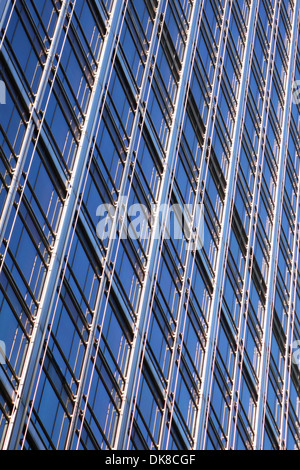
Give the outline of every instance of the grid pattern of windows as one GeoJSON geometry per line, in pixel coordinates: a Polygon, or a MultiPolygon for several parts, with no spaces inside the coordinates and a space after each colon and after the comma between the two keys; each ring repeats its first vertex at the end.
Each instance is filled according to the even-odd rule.
{"type": "Polygon", "coordinates": [[[300,293],[299,240],[300,220],[299,143],[300,105],[293,100],[292,83],[300,78],[300,0],[50,0],[2,0],[0,40],[0,79],[5,88],[5,103],[0,103],[0,340],[6,349],[0,355],[0,449],[300,449],[300,370],[293,347],[300,342],[300,293]],[[197,207],[201,207],[202,246],[195,249],[192,234],[200,235],[197,207]],[[148,214],[137,221],[131,209],[139,206],[148,214]],[[188,230],[179,234],[171,228],[181,221],[188,230]],[[173,214],[164,213],[165,208],[177,208],[173,214]]]}

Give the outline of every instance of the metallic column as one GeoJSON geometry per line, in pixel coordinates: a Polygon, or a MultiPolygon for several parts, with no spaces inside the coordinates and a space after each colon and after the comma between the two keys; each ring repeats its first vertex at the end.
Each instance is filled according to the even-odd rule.
{"type": "MultiPolygon", "coordinates": [[[[53,303],[68,239],[71,229],[84,175],[84,171],[89,154],[89,150],[96,125],[95,117],[99,109],[105,86],[111,54],[114,46],[115,34],[122,10],[122,0],[116,0],[111,16],[109,31],[105,40],[93,90],[74,166],[68,190],[68,195],[64,205],[63,212],[44,287],[43,292],[35,322],[18,391],[3,448],[13,449],[17,448],[20,438],[35,377],[38,367],[38,359],[41,353],[51,310],[53,303]]],[[[70,2],[66,0],[60,13],[59,30],[61,30],[65,19],[66,10],[70,2]]],[[[58,34],[54,44],[58,43],[58,34]]]]}
{"type": "MultiPolygon", "coordinates": [[[[265,137],[265,130],[268,118],[269,100],[269,91],[272,78],[272,67],[276,37],[275,32],[275,25],[277,22],[275,15],[276,8],[275,7],[272,26],[271,39],[266,76],[266,86],[264,92],[264,98],[262,110],[262,116],[259,137],[257,161],[253,189],[254,187],[249,225],[249,232],[246,258],[245,261],[245,272],[244,281],[241,304],[241,312],[237,338],[237,346],[240,359],[235,361],[233,384],[232,388],[233,400],[238,406],[239,400],[240,385],[241,375],[241,369],[238,365],[242,362],[244,355],[244,349],[245,331],[247,319],[250,285],[251,285],[252,263],[251,258],[253,251],[256,234],[257,211],[260,195],[261,170],[263,161],[263,144],[265,137]],[[247,268],[251,265],[251,269],[247,268]]],[[[232,406],[230,412],[227,449],[234,448],[235,436],[237,420],[236,419],[237,407],[232,406]]],[[[258,11],[257,9],[254,28],[256,28],[258,11]]],[[[252,50],[249,59],[249,64],[252,57],[252,50]]],[[[251,42],[253,49],[253,39],[251,42]]]]}
{"type": "Polygon", "coordinates": [[[207,348],[205,354],[201,388],[200,409],[197,426],[198,433],[196,449],[204,449],[206,438],[206,427],[209,398],[209,393],[212,377],[212,368],[214,360],[217,329],[220,305],[220,300],[222,296],[222,288],[224,277],[224,270],[228,243],[234,188],[235,176],[237,169],[239,148],[240,144],[240,135],[245,105],[245,99],[247,87],[247,80],[249,72],[249,60],[254,32],[254,28],[257,4],[257,0],[254,0],[251,5],[250,17],[248,24],[246,47],[241,75],[238,103],[239,103],[236,117],[233,141],[232,146],[228,180],[225,199],[221,234],[219,244],[213,297],[210,316],[210,321],[207,340],[207,348]]]}
{"type": "Polygon", "coordinates": [[[272,234],[270,262],[264,325],[263,330],[263,338],[262,361],[260,370],[259,385],[259,397],[255,430],[255,449],[261,449],[263,445],[264,429],[264,421],[267,393],[268,366],[269,362],[272,316],[274,304],[275,288],[275,279],[277,267],[277,258],[279,245],[282,203],[284,187],[285,163],[287,148],[290,108],[291,108],[293,75],[295,51],[297,47],[298,37],[298,28],[297,28],[299,12],[299,0],[295,1],[291,46],[291,50],[289,56],[284,113],[282,127],[282,134],[278,168],[275,205],[274,214],[274,221],[272,234]]]}

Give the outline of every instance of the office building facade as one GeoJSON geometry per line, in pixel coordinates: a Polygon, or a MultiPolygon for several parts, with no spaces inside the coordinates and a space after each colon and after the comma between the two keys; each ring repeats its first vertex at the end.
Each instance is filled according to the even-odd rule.
{"type": "Polygon", "coordinates": [[[0,118],[0,449],[149,449],[153,450],[252,449],[298,449],[300,445],[300,382],[298,348],[300,338],[299,191],[299,140],[300,110],[296,85],[300,74],[300,1],[292,0],[0,0],[0,69],[1,91],[0,118]]]}

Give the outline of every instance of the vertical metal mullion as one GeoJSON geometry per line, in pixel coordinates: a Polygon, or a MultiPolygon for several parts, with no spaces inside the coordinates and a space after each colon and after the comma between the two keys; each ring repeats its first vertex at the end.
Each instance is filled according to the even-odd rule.
{"type": "MultiPolygon", "coordinates": [[[[109,241],[106,258],[105,258],[103,270],[106,271],[109,264],[113,265],[109,278],[104,274],[101,279],[101,283],[98,294],[98,305],[96,310],[100,312],[101,302],[105,303],[103,317],[99,335],[97,339],[97,351],[101,340],[102,331],[102,327],[105,317],[109,294],[112,284],[115,266],[114,262],[116,258],[119,248],[120,238],[115,239],[111,238],[109,241]],[[104,290],[106,287],[106,278],[109,282],[106,302],[104,295],[104,290]]],[[[155,26],[154,24],[152,35],[153,40],[148,53],[147,63],[145,69],[143,81],[140,94],[138,98],[137,112],[134,120],[130,142],[127,152],[128,156],[133,154],[133,149],[135,138],[139,128],[139,110],[147,92],[147,80],[150,71],[152,56],[152,50],[156,43],[155,39],[158,26],[160,20],[159,16],[160,6],[156,13],[155,26]]],[[[119,212],[123,211],[122,205],[125,197],[128,203],[128,195],[125,194],[129,192],[131,185],[131,181],[128,186],[128,176],[131,170],[132,162],[134,165],[134,160],[127,157],[126,161],[119,193],[120,195],[111,231],[114,232],[119,219],[119,212]]],[[[124,407],[126,403],[126,393],[122,393],[122,402],[119,422],[113,447],[117,447],[118,440],[120,439],[120,429],[122,428],[123,422],[124,407]]],[[[91,375],[89,382],[87,395],[88,397],[92,379],[91,375]]],[[[93,331],[97,326],[97,322],[93,322],[93,331]]],[[[128,378],[125,382],[125,390],[128,383],[128,378]]],[[[144,121],[145,115],[142,116],[144,121]]],[[[166,0],[162,0],[161,5],[162,3],[166,0]]],[[[139,316],[137,321],[140,321],[139,316]]]]}
{"type": "MultiPolygon", "coordinates": [[[[114,63],[111,59],[114,54],[114,50],[116,46],[116,31],[119,30],[123,15],[125,15],[122,4],[122,0],[117,0],[111,12],[109,24],[109,30],[106,36],[98,69],[98,75],[95,81],[95,87],[97,87],[95,102],[93,113],[91,113],[91,121],[93,124],[93,129],[99,130],[99,124],[102,117],[102,113],[98,114],[99,108],[108,86],[107,82],[110,76],[114,63]],[[98,116],[98,120],[94,118],[98,116]]],[[[79,409],[88,373],[90,360],[100,313],[100,307],[102,299],[106,276],[103,272],[95,304],[93,319],[89,332],[89,338],[83,361],[77,394],[75,400],[74,409],[68,434],[66,444],[67,449],[71,448],[75,435],[79,409]]],[[[84,414],[83,412],[82,425],[84,420],[84,414]]],[[[105,264],[103,271],[107,268],[105,264]]],[[[90,134],[94,135],[94,131],[90,134]]]]}
{"type": "MultiPolygon", "coordinates": [[[[285,449],[286,447],[286,441],[288,422],[289,398],[290,382],[291,378],[289,374],[291,371],[291,341],[293,337],[293,330],[295,309],[291,305],[295,304],[295,300],[297,288],[297,274],[299,262],[299,250],[297,236],[298,229],[296,228],[294,236],[293,249],[292,269],[291,274],[291,283],[289,297],[289,308],[287,316],[288,320],[287,328],[285,358],[285,364],[283,382],[283,403],[280,424],[280,448],[285,449]]],[[[300,179],[298,180],[297,197],[297,206],[295,220],[295,225],[297,228],[299,218],[300,192],[300,179]]]]}
{"type": "MultiPolygon", "coordinates": [[[[116,31],[119,31],[121,19],[124,13],[122,0],[116,0],[115,4],[111,12],[109,20],[107,21],[108,31],[105,37],[97,72],[92,96],[90,101],[91,103],[89,112],[87,114],[87,126],[89,129],[84,133],[88,138],[84,152],[84,160],[78,171],[78,176],[83,180],[83,170],[87,164],[89,168],[91,142],[95,143],[94,134],[98,132],[101,119],[104,102],[103,100],[106,95],[109,80],[114,63],[114,55],[117,37],[116,31]]],[[[74,408],[66,441],[65,448],[67,449],[71,448],[74,439],[79,409],[87,376],[90,358],[95,338],[95,333],[98,323],[100,312],[100,306],[103,293],[103,287],[105,278],[105,274],[103,274],[100,281],[100,287],[98,291],[94,311],[93,320],[89,332],[89,338],[85,353],[77,392],[74,403],[74,408]]],[[[84,192],[86,179],[82,187],[79,183],[77,191],[77,199],[80,191],[84,192]]],[[[84,415],[83,413],[82,424],[84,420],[84,415]]],[[[107,268],[105,264],[103,271],[107,268]]]]}
{"type": "MultiPolygon", "coordinates": [[[[299,251],[297,235],[298,235],[298,228],[300,213],[300,178],[298,178],[297,196],[295,220],[295,229],[292,256],[292,265],[290,285],[289,300],[288,319],[286,340],[285,361],[283,384],[283,400],[280,424],[280,448],[285,449],[286,445],[288,422],[290,381],[291,379],[289,372],[291,372],[291,341],[293,337],[293,330],[295,309],[292,306],[295,302],[297,287],[297,275],[299,260],[299,251]]],[[[294,31],[295,37],[291,39],[291,49],[292,47],[292,41],[297,42],[297,31],[299,35],[300,17],[299,5],[295,5],[295,22],[297,16],[297,26],[294,31]]],[[[294,48],[293,71],[290,72],[292,76],[291,80],[295,78],[296,57],[297,51],[297,44],[294,48]]],[[[290,130],[291,112],[291,107],[293,105],[290,101],[289,106],[288,127],[290,130]]]]}
{"type": "MultiPolygon", "coordinates": [[[[257,162],[254,183],[253,185],[254,191],[249,224],[249,238],[250,242],[247,247],[247,252],[245,262],[245,274],[241,305],[241,309],[245,308],[244,316],[241,312],[238,330],[237,345],[238,351],[241,360],[235,363],[233,383],[233,395],[236,391],[237,397],[237,404],[239,401],[239,394],[242,372],[239,367],[238,362],[242,363],[244,352],[244,340],[246,331],[247,317],[247,309],[245,303],[248,299],[248,294],[250,286],[252,267],[250,273],[247,267],[249,266],[250,258],[250,248],[253,248],[256,236],[256,207],[258,207],[260,192],[260,185],[259,181],[260,177],[260,164],[262,168],[263,160],[262,142],[264,138],[264,124],[267,120],[268,110],[268,94],[266,88],[265,91],[260,132],[259,137],[257,162]],[[242,339],[242,346],[240,346],[240,342],[242,339]]],[[[237,421],[233,422],[234,411],[232,406],[230,411],[228,439],[227,449],[234,445],[237,421]],[[233,427],[233,433],[231,433],[232,425],[233,427]]],[[[274,40],[274,35],[273,33],[275,21],[275,17],[274,15],[271,37],[271,44],[269,50],[269,55],[268,66],[266,74],[266,83],[271,82],[272,67],[271,69],[272,43],[274,40]]],[[[254,27],[256,27],[258,15],[258,9],[254,27]]]]}
{"type": "MultiPolygon", "coordinates": [[[[80,143],[77,152],[67,197],[64,205],[56,240],[54,247],[39,306],[20,382],[17,399],[15,402],[14,409],[4,443],[4,448],[11,449],[17,448],[25,419],[32,389],[38,368],[38,360],[41,354],[46,333],[46,327],[49,322],[49,318],[54,299],[69,235],[72,229],[72,224],[84,174],[84,170],[88,156],[94,130],[96,122],[94,118],[97,114],[102,99],[111,49],[113,48],[112,42],[115,36],[113,25],[111,23],[112,37],[108,36],[110,40],[110,49],[103,47],[98,71],[85,122],[80,143]],[[102,62],[105,66],[101,67],[102,62]]],[[[66,0],[61,11],[57,32],[63,31],[66,10],[69,5],[69,0],[66,0]]],[[[60,34],[54,37],[53,44],[57,46],[60,34]]],[[[116,5],[121,6],[121,0],[117,0],[116,5]]],[[[117,7],[115,17],[119,14],[117,7]]],[[[74,1],[72,12],[76,6],[74,1]]],[[[55,48],[52,55],[55,56],[55,48]]]]}
{"type": "MultiPolygon", "coordinates": [[[[168,428],[167,435],[166,448],[168,448],[169,439],[174,410],[177,384],[177,380],[179,372],[183,340],[187,311],[184,307],[185,294],[188,281],[188,260],[191,256],[190,244],[194,242],[192,236],[188,244],[187,260],[185,264],[185,269],[182,283],[181,294],[178,307],[179,316],[176,323],[174,343],[172,348],[171,361],[169,372],[169,378],[165,394],[165,403],[163,413],[162,422],[160,426],[160,436],[158,440],[158,447],[162,448],[164,433],[168,428]],[[176,374],[174,389],[172,391],[174,400],[171,407],[171,414],[169,419],[168,414],[168,399],[172,383],[173,374],[176,374]],[[179,346],[180,350],[177,367],[176,366],[176,357],[179,346]],[[166,425],[168,420],[168,427],[166,425]]],[[[177,104],[178,108],[177,112],[180,113],[186,112],[186,103],[187,97],[186,92],[190,82],[196,49],[197,39],[200,28],[200,20],[203,9],[203,1],[197,5],[194,4],[186,45],[186,49],[182,75],[188,78],[186,82],[182,82],[180,91],[182,95],[181,101],[177,104]]],[[[197,183],[197,193],[198,195],[200,184],[200,177],[197,183]]],[[[181,137],[181,127],[176,141],[181,137]]],[[[197,196],[195,196],[194,208],[197,204],[197,196]]],[[[184,122],[182,117],[180,122],[184,122]]]]}
{"type": "MultiPolygon", "coordinates": [[[[133,391],[137,380],[138,370],[138,363],[143,345],[144,338],[142,333],[145,329],[146,319],[146,308],[143,307],[145,294],[148,284],[149,277],[148,275],[150,268],[153,251],[152,252],[153,239],[149,249],[150,259],[148,259],[145,274],[145,280],[142,289],[141,297],[134,334],[131,357],[128,367],[128,371],[122,403],[121,416],[118,427],[116,439],[115,448],[126,448],[127,431],[130,424],[130,411],[134,400],[133,391]]],[[[153,27],[152,38],[148,54],[147,64],[141,88],[140,102],[144,102],[146,107],[151,84],[147,83],[155,47],[159,47],[159,44],[162,32],[162,24],[160,33],[158,33],[159,26],[162,20],[161,16],[166,10],[168,0],[161,0],[157,8],[155,22],[153,27]],[[158,43],[155,39],[158,34],[158,43]]],[[[151,78],[151,83],[154,76],[154,72],[152,69],[151,78]]],[[[145,118],[145,113],[143,117],[143,123],[145,118]]]]}
{"type": "Polygon", "coordinates": [[[262,360],[260,370],[259,385],[259,398],[256,418],[255,435],[255,449],[261,449],[263,445],[264,432],[265,412],[267,396],[267,387],[268,369],[270,350],[271,328],[272,314],[274,305],[275,285],[277,266],[277,259],[280,236],[281,210],[281,203],[284,189],[283,185],[285,170],[285,157],[287,149],[286,144],[288,137],[288,123],[291,104],[291,99],[293,72],[292,68],[295,51],[297,31],[297,13],[299,9],[299,0],[296,0],[294,12],[293,27],[291,45],[291,51],[289,57],[288,71],[286,85],[286,92],[284,113],[282,125],[282,134],[277,179],[276,196],[274,214],[274,221],[272,235],[269,276],[267,290],[267,294],[263,332],[263,337],[262,360]]]}
{"type": "MultiPolygon", "coordinates": [[[[51,45],[35,101],[33,105],[28,126],[22,144],[19,157],[3,210],[0,222],[0,240],[2,240],[6,229],[13,205],[14,200],[22,173],[26,157],[35,127],[34,120],[34,112],[38,111],[41,103],[42,102],[53,63],[61,34],[63,30],[67,9],[69,4],[69,0],[64,0],[57,23],[55,31],[55,35],[52,41],[51,45]]],[[[23,398],[24,383],[28,380],[28,376],[26,377],[34,344],[34,340],[35,334],[38,330],[38,322],[36,318],[34,327],[24,363],[23,371],[21,376],[17,393],[5,438],[3,444],[3,449],[14,448],[18,446],[20,435],[22,431],[22,423],[24,422],[26,413],[26,407],[24,407],[23,398]]],[[[3,257],[1,264],[2,269],[5,257],[3,257]]]]}
{"type": "Polygon", "coordinates": [[[224,266],[226,258],[230,228],[230,220],[236,176],[240,143],[240,135],[242,126],[245,107],[245,96],[249,71],[249,59],[251,48],[252,38],[254,30],[255,14],[258,2],[254,0],[251,5],[248,30],[247,32],[246,47],[241,74],[239,96],[237,102],[239,102],[235,123],[232,145],[227,188],[225,199],[222,224],[216,269],[216,277],[210,315],[210,322],[207,337],[207,349],[205,353],[199,406],[200,410],[197,425],[197,438],[196,449],[203,449],[206,441],[206,437],[210,389],[212,381],[212,373],[215,356],[215,348],[216,336],[218,329],[218,323],[219,311],[224,279],[224,266]]]}

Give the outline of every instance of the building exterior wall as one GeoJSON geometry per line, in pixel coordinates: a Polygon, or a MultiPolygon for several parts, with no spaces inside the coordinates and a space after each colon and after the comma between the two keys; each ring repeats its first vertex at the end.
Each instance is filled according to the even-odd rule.
{"type": "Polygon", "coordinates": [[[191,449],[296,449],[300,448],[299,367],[300,313],[299,216],[299,142],[300,110],[296,85],[300,75],[300,0],[0,0],[0,449],[191,449]]]}

